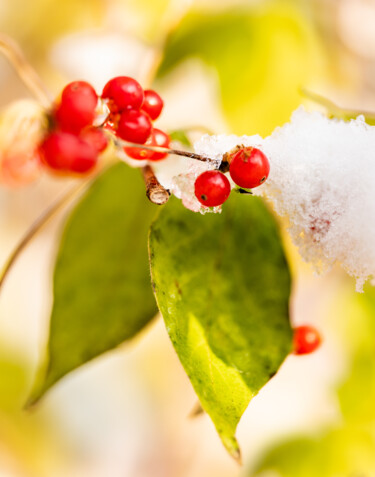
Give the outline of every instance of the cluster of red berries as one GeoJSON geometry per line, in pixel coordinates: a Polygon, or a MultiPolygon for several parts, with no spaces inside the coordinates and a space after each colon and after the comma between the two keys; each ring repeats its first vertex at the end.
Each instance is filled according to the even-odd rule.
{"type": "MultiPolygon", "coordinates": [[[[153,90],[143,90],[139,83],[133,79],[128,77],[118,77],[109,81],[103,89],[102,97],[106,102],[109,109],[110,113],[104,127],[113,132],[120,138],[127,141],[139,144],[144,144],[148,146],[169,148],[170,143],[170,137],[161,130],[153,127],[152,121],[155,121],[161,114],[164,104],[162,98],[153,90]]],[[[163,159],[167,156],[167,153],[132,147],[125,147],[124,150],[129,157],[139,160],[146,160],[157,161],[163,159]]]]}
{"type": "Polygon", "coordinates": [[[81,174],[89,172],[96,166],[99,155],[108,145],[108,138],[101,129],[93,126],[97,111],[98,97],[93,87],[88,83],[81,81],[76,81],[67,85],[62,92],[59,103],[55,105],[51,114],[51,127],[39,148],[41,157],[45,164],[55,171],[81,174]]]}
{"type": "MultiPolygon", "coordinates": [[[[130,77],[122,76],[111,79],[106,85],[100,98],[89,83],[82,81],[76,81],[67,85],[62,92],[60,101],[55,105],[51,113],[50,120],[51,126],[39,149],[43,162],[52,169],[59,172],[83,174],[89,172],[96,166],[99,156],[108,147],[108,131],[126,141],[153,146],[169,147],[170,137],[162,131],[153,127],[152,122],[160,116],[163,106],[163,102],[160,96],[153,90],[144,91],[137,81],[130,77]],[[101,126],[95,126],[93,122],[97,121],[99,100],[107,107],[108,114],[101,126]]],[[[139,148],[125,148],[127,155],[135,159],[159,160],[165,158],[167,154],[139,148]]]]}
{"type": "MultiPolygon", "coordinates": [[[[229,166],[229,173],[232,179],[240,188],[249,189],[257,187],[264,183],[269,174],[270,166],[268,159],[258,148],[238,146],[234,151],[226,154],[225,161],[229,166]]],[[[213,207],[221,205],[228,199],[231,191],[231,186],[227,177],[221,172],[217,170],[210,170],[199,175],[195,182],[195,195],[200,203],[207,207],[213,207]]]]}
{"type": "Polygon", "coordinates": [[[298,327],[294,329],[293,342],[293,352],[298,355],[309,354],[315,351],[320,345],[322,340],[320,335],[318,331],[313,327],[308,325],[304,325],[298,327]]]}

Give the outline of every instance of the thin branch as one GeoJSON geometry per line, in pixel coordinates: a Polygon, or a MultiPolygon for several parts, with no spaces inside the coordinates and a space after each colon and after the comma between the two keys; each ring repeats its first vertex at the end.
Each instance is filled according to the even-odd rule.
{"type": "Polygon", "coordinates": [[[26,59],[18,45],[10,38],[6,34],[0,33],[0,50],[13,66],[15,69],[18,75],[28,89],[38,100],[45,108],[49,108],[51,106],[52,100],[49,92],[37,73],[26,59]]]}
{"type": "Polygon", "coordinates": [[[70,189],[68,193],[64,194],[62,197],[58,199],[44,212],[38,218],[27,231],[23,237],[12,252],[0,273],[0,292],[4,282],[7,277],[17,258],[31,240],[56,214],[85,188],[91,180],[90,179],[70,189]]]}
{"type": "Polygon", "coordinates": [[[154,204],[161,205],[165,203],[169,200],[170,194],[168,190],[167,190],[160,184],[155,175],[152,168],[148,164],[142,168],[142,172],[146,187],[146,194],[149,200],[154,204]]]}
{"type": "Polygon", "coordinates": [[[152,146],[143,144],[132,143],[122,140],[118,138],[115,138],[115,142],[118,147],[125,148],[123,147],[132,148],[137,148],[144,149],[157,152],[171,154],[185,157],[203,162],[216,162],[211,158],[187,151],[165,148],[166,147],[152,146]]]}
{"type": "Polygon", "coordinates": [[[367,118],[371,120],[375,120],[375,113],[368,111],[362,111],[354,109],[353,110],[340,107],[339,105],[321,95],[320,95],[305,88],[301,88],[300,91],[301,95],[312,101],[317,103],[325,107],[328,111],[334,115],[341,117],[349,118],[358,116],[363,115],[367,118]]]}

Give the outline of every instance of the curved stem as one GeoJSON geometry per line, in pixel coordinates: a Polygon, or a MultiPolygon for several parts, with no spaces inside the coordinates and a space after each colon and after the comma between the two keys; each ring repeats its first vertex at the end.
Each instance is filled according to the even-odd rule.
{"type": "Polygon", "coordinates": [[[56,214],[85,188],[91,180],[91,179],[74,187],[67,193],[57,200],[32,224],[8,258],[0,273],[0,291],[5,280],[18,257],[33,237],[45,226],[56,214]]]}
{"type": "Polygon", "coordinates": [[[4,55],[8,59],[15,69],[18,75],[28,89],[38,100],[45,108],[49,108],[51,106],[52,100],[48,90],[36,72],[24,56],[18,45],[10,38],[6,34],[0,33],[0,50],[4,55]]]}
{"type": "Polygon", "coordinates": [[[375,113],[368,111],[353,110],[340,107],[337,104],[321,95],[311,91],[305,88],[301,88],[300,91],[301,95],[312,101],[316,102],[324,107],[332,114],[336,116],[341,117],[345,119],[363,115],[367,118],[371,120],[375,120],[375,113]]]}

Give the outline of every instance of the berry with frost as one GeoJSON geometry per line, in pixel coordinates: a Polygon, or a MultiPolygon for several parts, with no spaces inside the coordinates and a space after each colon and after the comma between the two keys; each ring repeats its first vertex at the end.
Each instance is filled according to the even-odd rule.
{"type": "Polygon", "coordinates": [[[237,185],[243,188],[254,188],[259,186],[265,182],[270,172],[270,165],[268,159],[259,149],[251,147],[241,147],[240,149],[229,156],[228,161],[230,164],[229,168],[230,176],[237,185]]]}
{"type": "Polygon", "coordinates": [[[222,205],[229,197],[231,189],[230,183],[225,175],[218,171],[210,170],[211,171],[206,171],[199,175],[195,182],[195,196],[201,204],[207,207],[214,207],[222,205]]]}

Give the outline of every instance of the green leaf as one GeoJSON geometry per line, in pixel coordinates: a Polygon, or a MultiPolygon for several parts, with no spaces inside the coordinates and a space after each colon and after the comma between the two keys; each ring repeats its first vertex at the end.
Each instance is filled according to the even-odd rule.
{"type": "Polygon", "coordinates": [[[173,141],[177,141],[184,145],[191,148],[192,144],[187,134],[184,130],[180,129],[170,132],[169,133],[170,139],[173,141]]]}
{"type": "Polygon", "coordinates": [[[54,301],[51,319],[48,348],[49,360],[46,374],[34,393],[29,404],[35,403],[49,388],[66,374],[99,355],[134,337],[151,319],[158,312],[151,289],[147,253],[147,232],[157,207],[147,202],[143,183],[139,172],[119,163],[100,176],[74,210],[67,223],[62,239],[54,273],[54,301]]]}
{"type": "Polygon", "coordinates": [[[290,275],[275,221],[261,199],[232,193],[230,200],[224,205],[222,214],[210,214],[203,216],[187,210],[177,200],[171,200],[151,227],[149,244],[152,278],[157,301],[173,344],[205,411],[210,415],[225,446],[232,456],[239,459],[240,454],[235,435],[237,425],[250,400],[275,373],[291,349],[291,331],[288,312],[288,303],[290,291],[290,275]]]}
{"type": "Polygon", "coordinates": [[[250,8],[230,6],[230,10],[208,11],[196,11],[188,14],[182,21],[178,29],[171,33],[165,51],[164,58],[158,73],[159,77],[163,77],[183,61],[193,57],[201,59],[210,69],[214,68],[218,75],[223,111],[233,131],[237,134],[256,134],[267,135],[277,126],[289,120],[291,112],[301,103],[300,87],[308,84],[315,78],[323,76],[324,65],[318,41],[306,15],[301,9],[286,2],[272,1],[250,8]]]}
{"type": "Polygon", "coordinates": [[[360,429],[346,427],[331,430],[314,438],[297,438],[281,444],[268,452],[258,464],[254,470],[246,474],[250,477],[262,477],[266,475],[277,475],[281,477],[306,477],[363,476],[371,476],[375,471],[375,444],[374,439],[370,432],[360,429]]]}

